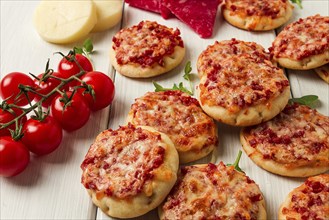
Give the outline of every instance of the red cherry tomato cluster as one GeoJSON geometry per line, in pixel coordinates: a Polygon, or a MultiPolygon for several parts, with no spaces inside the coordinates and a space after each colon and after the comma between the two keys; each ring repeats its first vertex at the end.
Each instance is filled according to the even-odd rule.
{"type": "Polygon", "coordinates": [[[73,55],[62,58],[58,65],[57,72],[50,72],[38,75],[34,80],[28,75],[23,73],[17,72],[10,73],[3,77],[0,84],[0,93],[2,100],[0,111],[0,126],[14,120],[16,122],[0,130],[0,176],[8,177],[17,175],[26,168],[30,160],[30,152],[40,156],[48,154],[58,148],[62,140],[63,134],[63,130],[70,132],[78,129],[84,126],[87,122],[92,111],[96,111],[106,107],[112,103],[115,92],[113,81],[104,73],[93,70],[93,66],[88,58],[80,54],[74,54],[75,59],[70,59],[73,55]],[[37,108],[40,109],[39,113],[27,119],[26,114],[37,108]],[[41,110],[41,106],[50,110],[50,115],[46,114],[41,110]],[[80,79],[76,79],[77,75],[80,79]]]}

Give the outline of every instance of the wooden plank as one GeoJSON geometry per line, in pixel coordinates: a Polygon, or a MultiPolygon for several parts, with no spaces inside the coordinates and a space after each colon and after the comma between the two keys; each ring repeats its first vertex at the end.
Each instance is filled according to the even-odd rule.
{"type": "MultiPolygon", "coordinates": [[[[0,219],[95,219],[96,209],[80,181],[81,173],[80,165],[90,145],[98,133],[107,127],[109,115],[109,108],[93,113],[87,125],[77,131],[70,133],[65,133],[59,149],[49,155],[41,157],[32,157],[31,162],[23,173],[13,178],[0,178],[0,194],[1,198],[0,219]]],[[[44,70],[48,58],[52,59],[49,66],[57,70],[57,64],[61,57],[52,53],[59,51],[66,53],[75,45],[80,46],[83,41],[68,45],[58,45],[47,43],[39,37],[32,25],[32,15],[38,1],[1,1],[1,78],[6,74],[13,71],[30,72],[38,74],[44,70]]],[[[94,69],[107,73],[113,77],[113,72],[108,60],[109,43],[112,37],[120,28],[120,24],[111,30],[99,33],[93,33],[89,35],[93,42],[96,53],[92,55],[94,69]]]]}

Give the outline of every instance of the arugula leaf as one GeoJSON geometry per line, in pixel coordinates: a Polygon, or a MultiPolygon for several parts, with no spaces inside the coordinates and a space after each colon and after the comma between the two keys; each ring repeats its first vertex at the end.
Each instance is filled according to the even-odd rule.
{"type": "Polygon", "coordinates": [[[172,88],[166,88],[155,82],[153,82],[153,84],[155,87],[155,92],[166,91],[174,90],[178,90],[186,93],[190,95],[194,95],[186,88],[185,88],[182,82],[178,84],[178,87],[176,83],[175,82],[172,88]]]}
{"type": "Polygon", "coordinates": [[[299,104],[309,106],[311,108],[315,108],[316,104],[318,101],[318,96],[314,95],[305,95],[307,96],[303,96],[299,98],[291,98],[289,101],[290,104],[294,103],[294,102],[299,104]]]}
{"type": "Polygon", "coordinates": [[[239,163],[242,153],[242,152],[243,151],[239,150],[237,157],[234,163],[232,164],[225,164],[228,166],[234,166],[234,169],[240,172],[246,173],[239,167],[239,163]]]}
{"type": "Polygon", "coordinates": [[[302,0],[291,0],[291,2],[297,4],[301,10],[303,8],[302,5],[302,0]]]}
{"type": "Polygon", "coordinates": [[[155,87],[155,92],[166,91],[170,89],[166,88],[163,87],[159,84],[155,82],[153,82],[153,84],[155,87]]]}
{"type": "Polygon", "coordinates": [[[191,66],[191,62],[189,60],[186,64],[184,71],[185,73],[183,77],[184,79],[188,81],[190,86],[190,90],[185,87],[184,86],[183,82],[181,82],[177,85],[175,82],[172,88],[165,88],[159,84],[155,82],[153,82],[153,84],[155,87],[155,92],[163,91],[174,90],[178,90],[186,93],[190,95],[193,95],[193,86],[191,80],[191,75],[190,73],[192,70],[191,66]]]}

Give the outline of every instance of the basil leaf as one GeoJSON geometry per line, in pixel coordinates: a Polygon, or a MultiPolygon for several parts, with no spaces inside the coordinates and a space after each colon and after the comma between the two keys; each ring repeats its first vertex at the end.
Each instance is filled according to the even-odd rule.
{"type": "Polygon", "coordinates": [[[297,103],[299,104],[308,106],[312,108],[315,108],[316,104],[318,101],[318,96],[314,95],[305,95],[307,96],[303,96],[299,98],[291,98],[289,101],[289,103],[297,103]]]}
{"type": "Polygon", "coordinates": [[[88,53],[92,53],[93,51],[93,45],[91,39],[89,39],[89,38],[85,40],[83,44],[84,51],[86,51],[88,53]]]}
{"type": "Polygon", "coordinates": [[[189,81],[190,79],[190,75],[191,77],[190,73],[192,70],[191,66],[191,62],[189,60],[186,64],[184,71],[185,73],[183,77],[185,80],[189,81]]]}

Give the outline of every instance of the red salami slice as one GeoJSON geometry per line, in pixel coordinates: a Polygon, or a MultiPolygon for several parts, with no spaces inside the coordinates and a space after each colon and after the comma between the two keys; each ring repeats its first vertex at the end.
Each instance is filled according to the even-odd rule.
{"type": "Polygon", "coordinates": [[[208,38],[212,36],[218,6],[221,0],[163,0],[163,5],[169,9],[174,15],[193,29],[197,33],[203,38],[208,38]]]}
{"type": "Polygon", "coordinates": [[[160,6],[160,0],[126,0],[124,1],[130,5],[130,6],[146,10],[157,13],[161,13],[160,6]]]}
{"type": "Polygon", "coordinates": [[[164,6],[163,4],[163,0],[126,0],[124,1],[130,5],[130,6],[153,12],[161,14],[162,17],[166,19],[172,16],[172,14],[169,9],[164,6]]]}

